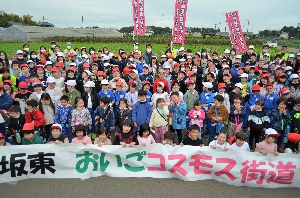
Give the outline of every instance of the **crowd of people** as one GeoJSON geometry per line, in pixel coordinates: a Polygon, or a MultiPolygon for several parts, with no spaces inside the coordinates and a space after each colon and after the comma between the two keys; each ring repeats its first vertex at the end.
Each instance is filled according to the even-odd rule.
{"type": "Polygon", "coordinates": [[[209,52],[203,48],[199,53],[182,47],[178,50],[168,47],[165,54],[159,56],[153,52],[151,44],[147,44],[144,52],[139,51],[138,43],[134,43],[134,52],[127,52],[123,49],[119,49],[118,54],[112,54],[106,46],[100,50],[82,47],[74,49],[69,41],[64,50],[53,41],[48,51],[45,46],[41,46],[38,51],[30,51],[30,44],[24,44],[23,49],[16,52],[16,56],[10,61],[5,52],[0,50],[0,107],[1,111],[0,122],[0,146],[12,145],[77,143],[103,145],[144,145],[158,143],[176,145],[202,146],[206,144],[213,148],[217,148],[259,152],[263,154],[278,154],[282,152],[298,153],[300,124],[300,88],[299,84],[300,64],[300,54],[291,54],[287,52],[287,46],[282,46],[282,53],[271,56],[268,52],[269,46],[265,45],[256,52],[252,44],[246,53],[237,54],[235,49],[209,52]]]}

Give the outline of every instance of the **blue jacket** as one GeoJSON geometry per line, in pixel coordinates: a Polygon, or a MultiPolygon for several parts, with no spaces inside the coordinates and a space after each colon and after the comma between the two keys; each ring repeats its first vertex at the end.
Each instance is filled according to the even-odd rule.
{"type": "Polygon", "coordinates": [[[232,67],[231,71],[230,69],[230,74],[233,76],[237,74],[238,72],[238,70],[234,67],[232,67]]]}
{"type": "Polygon", "coordinates": [[[133,106],[132,115],[132,121],[137,123],[138,127],[139,126],[144,123],[148,123],[150,122],[150,118],[152,113],[152,107],[149,103],[145,102],[141,102],[139,101],[133,106]]]}
{"type": "Polygon", "coordinates": [[[203,109],[207,112],[210,107],[211,107],[214,102],[214,98],[215,94],[211,92],[207,95],[205,97],[205,93],[207,92],[202,92],[199,96],[199,100],[200,100],[202,104],[207,104],[208,106],[203,109]]]}
{"type": "Polygon", "coordinates": [[[187,106],[185,102],[181,102],[179,107],[176,105],[170,107],[170,114],[172,114],[172,125],[173,129],[185,129],[186,127],[186,120],[187,106]]]}
{"type": "Polygon", "coordinates": [[[148,81],[149,81],[152,86],[153,84],[153,76],[152,75],[148,73],[147,75],[141,74],[139,78],[140,78],[141,82],[148,81]]]}
{"type": "Polygon", "coordinates": [[[260,94],[259,94],[256,96],[253,95],[253,93],[250,93],[249,96],[248,102],[247,100],[245,104],[246,108],[250,108],[253,104],[254,105],[257,100],[264,100],[263,96],[260,94]]]}
{"type": "Polygon", "coordinates": [[[136,69],[138,72],[138,74],[139,76],[143,74],[143,67],[144,63],[139,63],[136,65],[136,69]]]}
{"type": "Polygon", "coordinates": [[[269,96],[268,92],[265,96],[264,104],[264,108],[267,110],[271,110],[275,108],[277,105],[278,96],[274,93],[270,94],[269,96]]]}
{"type": "Polygon", "coordinates": [[[152,96],[153,94],[149,91],[147,91],[147,98],[146,99],[149,104],[151,101],[152,96]]]}
{"type": "Polygon", "coordinates": [[[115,118],[114,114],[113,109],[108,108],[106,109],[103,108],[99,106],[99,108],[98,106],[94,112],[94,115],[95,117],[98,116],[103,119],[104,119],[104,122],[102,123],[98,122],[100,123],[100,127],[106,127],[108,129],[113,129],[115,126],[115,118]]]}
{"type": "Polygon", "coordinates": [[[290,124],[289,122],[291,119],[290,111],[286,110],[286,115],[280,112],[278,108],[274,108],[273,110],[272,108],[270,119],[270,127],[275,130],[278,131],[282,131],[286,132],[284,133],[285,135],[283,136],[287,136],[290,132],[289,129],[291,128],[287,126],[291,125],[290,124]]]}
{"type": "Polygon", "coordinates": [[[229,122],[236,123],[234,124],[239,124],[243,122],[244,120],[246,110],[244,105],[241,110],[241,114],[234,114],[234,112],[236,109],[235,105],[231,105],[230,107],[229,122]],[[238,123],[235,122],[237,121],[238,123]]]}
{"type": "Polygon", "coordinates": [[[6,110],[7,109],[12,106],[13,102],[13,100],[11,96],[6,93],[5,93],[1,95],[0,98],[0,109],[6,110]]]}
{"type": "Polygon", "coordinates": [[[126,92],[122,90],[119,92],[117,91],[113,92],[114,96],[113,95],[115,102],[118,102],[119,104],[120,100],[120,99],[125,98],[126,92]]]}
{"type": "Polygon", "coordinates": [[[98,95],[100,99],[105,96],[109,97],[111,102],[114,100],[115,100],[115,97],[114,99],[115,95],[111,90],[107,90],[106,94],[104,91],[105,90],[101,90],[98,94],[98,95]]]}
{"type": "Polygon", "coordinates": [[[71,106],[69,104],[67,107],[59,106],[58,105],[57,110],[54,117],[54,123],[57,123],[62,125],[63,129],[70,128],[71,128],[72,112],[73,110],[71,106]]]}

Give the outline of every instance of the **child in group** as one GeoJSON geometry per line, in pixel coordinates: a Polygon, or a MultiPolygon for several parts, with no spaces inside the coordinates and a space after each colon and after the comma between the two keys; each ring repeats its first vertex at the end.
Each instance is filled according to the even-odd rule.
{"type": "Polygon", "coordinates": [[[230,110],[229,118],[228,133],[228,139],[229,139],[239,132],[241,132],[245,114],[245,108],[241,103],[242,97],[240,94],[236,93],[233,97],[234,99],[234,103],[231,105],[230,110]]]}
{"type": "Polygon", "coordinates": [[[39,135],[35,134],[35,127],[33,123],[25,123],[22,129],[22,132],[24,137],[22,139],[22,145],[40,144],[43,144],[43,140],[42,139],[39,135]]]}
{"type": "Polygon", "coordinates": [[[61,78],[61,74],[58,68],[56,67],[54,67],[54,69],[53,67],[51,71],[52,73],[53,78],[54,76],[55,82],[56,87],[60,88],[60,89],[64,94],[65,90],[65,86],[64,81],[65,80],[62,76],[61,78]]]}
{"type": "Polygon", "coordinates": [[[119,131],[121,128],[122,122],[126,119],[132,120],[132,114],[128,107],[127,102],[128,101],[124,98],[120,99],[119,109],[117,111],[116,116],[115,114],[116,119],[115,123],[117,124],[115,124],[118,128],[119,126],[119,131]]]}
{"type": "Polygon", "coordinates": [[[157,104],[157,108],[153,110],[150,120],[149,127],[150,125],[150,130],[152,130],[152,127],[155,132],[155,141],[158,143],[162,143],[163,141],[164,133],[168,131],[168,123],[167,121],[169,113],[168,107],[166,106],[163,98],[158,98],[156,102],[157,104]]]}
{"type": "Polygon", "coordinates": [[[64,95],[60,98],[60,100],[61,106],[57,107],[57,110],[54,117],[54,123],[60,124],[62,127],[62,134],[66,135],[68,138],[70,144],[71,142],[73,137],[72,136],[72,126],[71,128],[72,114],[73,108],[68,104],[69,100],[68,96],[64,95]]]}
{"type": "Polygon", "coordinates": [[[46,121],[44,125],[44,134],[42,134],[43,138],[47,141],[51,134],[51,126],[52,126],[54,122],[54,118],[56,111],[56,107],[52,101],[50,95],[47,93],[43,93],[41,97],[41,99],[39,103],[39,109],[43,114],[46,121]]]}
{"type": "Polygon", "coordinates": [[[156,93],[153,94],[151,99],[152,103],[152,108],[155,109],[156,109],[157,99],[160,98],[164,99],[165,105],[168,106],[170,102],[169,101],[169,97],[168,93],[163,90],[164,88],[164,83],[162,82],[158,82],[156,85],[156,93]]]}
{"type": "Polygon", "coordinates": [[[184,100],[183,96],[184,97],[183,93],[179,90],[180,88],[180,86],[177,80],[173,80],[171,83],[172,87],[172,91],[170,92],[169,97],[170,99],[170,94],[171,96],[172,92],[178,92],[180,97],[180,100],[183,101],[184,101],[184,100]]]}
{"type": "Polygon", "coordinates": [[[94,144],[94,145],[98,145],[100,147],[103,145],[112,145],[112,143],[110,139],[108,139],[108,134],[106,128],[102,127],[103,128],[100,128],[97,132],[98,137],[95,139],[94,144]]]}
{"type": "Polygon", "coordinates": [[[97,107],[94,113],[95,119],[98,123],[99,121],[99,128],[106,128],[109,134],[111,134],[112,131],[115,127],[115,118],[113,110],[110,106],[110,98],[106,96],[105,96],[101,98],[100,99],[100,106],[97,107]]]}
{"type": "Polygon", "coordinates": [[[147,99],[146,99],[149,104],[151,102],[152,94],[150,90],[151,88],[151,83],[148,81],[144,81],[142,84],[142,89],[146,91],[147,93],[147,99]]]}
{"type": "Polygon", "coordinates": [[[264,105],[264,101],[262,100],[257,100],[255,103],[255,110],[251,111],[249,116],[248,119],[248,127],[247,129],[250,134],[249,141],[249,145],[251,150],[254,150],[253,145],[253,141],[255,138],[255,144],[259,142],[259,139],[262,134],[263,130],[264,132],[268,126],[270,122],[270,120],[268,116],[264,110],[263,109],[264,105]]]}
{"type": "Polygon", "coordinates": [[[13,89],[12,90],[12,86],[13,84],[11,80],[5,80],[3,84],[4,90],[7,94],[13,98],[14,98],[15,93],[13,89]]]}
{"type": "Polygon", "coordinates": [[[196,124],[194,124],[190,126],[189,131],[189,135],[184,138],[183,139],[181,143],[180,144],[181,146],[185,145],[196,146],[200,146],[200,147],[204,146],[204,144],[200,138],[199,139],[200,131],[200,127],[196,124]]]}
{"type": "Polygon", "coordinates": [[[235,141],[230,147],[231,150],[244,151],[250,151],[250,149],[248,143],[244,140],[246,140],[246,137],[244,133],[243,132],[239,132],[237,133],[236,133],[235,137],[235,141]]]}
{"type": "Polygon", "coordinates": [[[146,101],[147,94],[146,91],[141,89],[138,92],[139,101],[133,106],[132,115],[132,120],[134,124],[134,129],[135,131],[139,131],[139,126],[144,123],[149,123],[152,112],[152,108],[150,104],[146,101]]]}
{"type": "Polygon", "coordinates": [[[139,134],[137,139],[139,143],[139,145],[145,146],[149,144],[155,144],[156,142],[153,137],[150,133],[150,128],[148,123],[143,123],[140,127],[140,129],[139,134]]]}
{"type": "Polygon", "coordinates": [[[59,124],[53,124],[50,129],[51,129],[51,134],[52,134],[48,139],[48,144],[56,144],[69,143],[68,138],[66,135],[62,134],[62,126],[59,124]]]}
{"type": "Polygon", "coordinates": [[[269,127],[277,131],[280,135],[277,140],[278,150],[280,152],[282,152],[282,145],[284,137],[286,137],[290,132],[290,121],[291,121],[296,118],[292,118],[290,113],[286,108],[286,104],[287,102],[285,98],[282,97],[277,100],[276,108],[272,109],[270,117],[270,123],[269,127]]]}
{"type": "Polygon", "coordinates": [[[33,99],[37,101],[38,102],[40,101],[41,97],[41,96],[43,93],[43,85],[41,81],[39,80],[34,80],[32,84],[33,88],[34,88],[34,92],[30,95],[29,100],[32,100],[33,99]]]}
{"type": "Polygon", "coordinates": [[[101,81],[101,85],[102,89],[98,94],[99,98],[101,98],[105,96],[109,98],[110,98],[111,105],[112,104],[114,104],[115,98],[114,99],[114,94],[109,88],[109,84],[108,80],[105,79],[101,81]]]}
{"type": "Polygon", "coordinates": [[[34,125],[34,131],[36,135],[40,136],[40,129],[46,122],[46,120],[43,114],[38,108],[39,105],[37,100],[33,99],[27,101],[27,111],[25,114],[25,123],[33,123],[34,125]]]}
{"type": "Polygon", "coordinates": [[[264,87],[265,87],[267,93],[266,94],[264,100],[264,108],[266,112],[269,117],[271,116],[271,113],[272,109],[276,109],[276,103],[278,99],[278,96],[272,91],[274,90],[273,85],[272,83],[266,83],[264,87]]]}
{"type": "Polygon", "coordinates": [[[31,91],[28,91],[28,84],[25,82],[20,82],[18,86],[19,90],[20,91],[16,93],[14,97],[14,104],[22,106],[21,107],[21,111],[24,115],[25,113],[25,109],[26,105],[25,105],[27,101],[32,93],[31,91]]]}
{"type": "Polygon", "coordinates": [[[116,87],[116,91],[114,93],[115,102],[113,106],[114,108],[114,113],[116,114],[120,106],[120,100],[124,98],[125,98],[126,93],[123,89],[122,91],[123,83],[122,81],[118,81],[115,83],[116,87]]]}
{"type": "Polygon", "coordinates": [[[189,80],[186,84],[188,89],[184,95],[184,100],[187,105],[187,109],[188,113],[191,109],[193,109],[194,106],[194,102],[199,99],[199,95],[198,93],[195,89],[195,83],[193,81],[189,80]]]}
{"type": "Polygon", "coordinates": [[[223,96],[224,99],[223,104],[227,109],[230,114],[230,105],[229,96],[226,92],[225,89],[226,91],[226,84],[224,83],[219,83],[218,86],[219,92],[216,94],[219,95],[223,96]]]}
{"type": "Polygon", "coordinates": [[[0,134],[0,146],[11,146],[11,145],[8,141],[7,143],[4,136],[1,132],[0,134]]]}
{"type": "Polygon", "coordinates": [[[129,92],[126,93],[125,98],[127,100],[129,109],[132,109],[134,105],[138,102],[138,92],[136,90],[136,83],[133,81],[129,81],[128,84],[129,88],[129,92]]]}
{"type": "Polygon", "coordinates": [[[7,134],[8,139],[11,144],[16,145],[21,145],[22,143],[23,133],[21,133],[22,129],[22,127],[25,123],[25,118],[24,114],[21,114],[21,110],[20,106],[16,105],[14,105],[10,107],[10,112],[9,114],[10,116],[6,122],[7,134]]]}
{"type": "Polygon", "coordinates": [[[256,147],[255,152],[258,152],[264,154],[262,155],[273,154],[276,156],[280,155],[279,154],[279,152],[277,150],[277,144],[274,143],[276,139],[276,138],[280,136],[281,135],[274,130],[275,129],[269,128],[265,130],[265,138],[262,142],[256,143],[256,147]]]}
{"type": "Polygon", "coordinates": [[[207,117],[212,121],[212,129],[210,132],[208,142],[211,142],[214,138],[216,134],[223,130],[224,126],[224,121],[228,120],[229,114],[227,109],[222,103],[224,99],[223,96],[219,95],[216,95],[214,98],[214,106],[211,107],[207,113],[207,117]]]}
{"type": "Polygon", "coordinates": [[[75,88],[76,84],[76,81],[74,80],[68,80],[67,83],[66,82],[68,92],[67,95],[69,99],[69,103],[74,110],[76,107],[75,101],[76,99],[81,97],[81,95],[79,91],[75,88]]]}
{"type": "Polygon", "coordinates": [[[98,93],[102,90],[101,83],[101,82],[104,78],[104,72],[102,71],[98,71],[97,73],[96,71],[96,75],[97,77],[95,81],[94,80],[95,84],[96,92],[98,93]]]}
{"type": "MultiPolygon", "coordinates": [[[[299,117],[300,111],[300,98],[298,98],[295,102],[295,110],[291,111],[290,112],[291,119],[290,122],[290,130],[296,132],[300,134],[300,115],[299,117]]],[[[286,106],[287,110],[288,105],[288,101],[287,101],[286,106]]]]}
{"type": "Polygon", "coordinates": [[[46,83],[47,81],[47,85],[48,85],[45,91],[47,93],[50,95],[51,99],[56,107],[60,106],[60,98],[63,94],[61,90],[62,89],[56,86],[56,81],[54,77],[48,77],[46,83]]]}
{"type": "MultiPolygon", "coordinates": [[[[0,112],[2,116],[5,120],[8,118],[7,112],[8,112],[10,107],[12,106],[13,102],[13,100],[11,96],[5,92],[3,85],[0,82],[0,112]]],[[[4,136],[7,134],[3,134],[4,136]]],[[[3,133],[5,130],[4,128],[4,130],[3,133]]]]}
{"type": "Polygon", "coordinates": [[[203,109],[202,110],[202,105],[200,101],[201,100],[195,100],[194,103],[194,108],[190,110],[188,116],[190,119],[190,125],[194,125],[195,124],[199,126],[200,128],[200,130],[199,137],[197,138],[201,139],[201,134],[204,130],[203,129],[203,124],[205,117],[205,113],[203,109]]]}
{"type": "Polygon", "coordinates": [[[172,145],[173,147],[177,144],[174,143],[174,133],[167,131],[169,132],[164,133],[164,140],[162,144],[165,145],[172,145]]]}
{"type": "Polygon", "coordinates": [[[226,134],[225,132],[221,132],[217,135],[217,139],[212,141],[209,143],[209,147],[210,147],[214,149],[220,148],[224,150],[225,151],[230,150],[230,145],[227,141],[226,143],[227,136],[226,138],[226,134]]]}
{"type": "Polygon", "coordinates": [[[30,70],[28,65],[26,64],[22,64],[21,63],[20,68],[22,72],[22,76],[19,77],[19,82],[25,82],[28,86],[30,83],[30,74],[29,70],[30,70]]]}
{"type": "Polygon", "coordinates": [[[75,138],[72,139],[72,143],[81,143],[85,145],[88,144],[92,144],[91,138],[86,135],[86,131],[85,128],[86,128],[83,124],[79,124],[74,127],[74,132],[75,138]]]}
{"type": "MultiPolygon", "coordinates": [[[[92,127],[92,121],[91,116],[87,108],[84,107],[84,102],[82,98],[76,98],[75,101],[76,108],[72,111],[72,118],[71,122],[72,130],[73,134],[75,131],[75,126],[81,124],[85,126],[87,128],[88,126],[90,130],[92,127]]],[[[85,131],[86,133],[86,130],[85,131]]]]}
{"type": "Polygon", "coordinates": [[[122,123],[121,130],[118,132],[116,132],[114,141],[113,145],[121,145],[122,147],[126,147],[126,145],[129,145],[131,147],[139,144],[137,140],[137,136],[134,133],[134,128],[133,124],[129,119],[125,119],[122,123]]]}

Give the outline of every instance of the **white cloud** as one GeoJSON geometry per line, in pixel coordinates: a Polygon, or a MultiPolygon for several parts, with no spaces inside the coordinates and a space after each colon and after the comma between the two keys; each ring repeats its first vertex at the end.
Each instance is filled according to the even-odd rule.
{"type": "MultiPolygon", "coordinates": [[[[0,1],[0,6],[2,10],[8,13],[15,13],[21,15],[28,14],[32,15],[34,20],[38,21],[42,21],[44,15],[45,20],[56,25],[56,27],[81,27],[81,16],[84,16],[84,20],[83,27],[89,26],[110,27],[118,28],[132,25],[131,8],[131,0],[103,0],[99,1],[89,0],[76,0],[68,1],[54,0],[50,1],[42,0],[29,0],[25,4],[23,0],[15,0],[8,3],[5,1],[0,1]]],[[[291,0],[285,3],[280,0],[266,1],[268,0],[256,0],[248,1],[232,0],[228,1],[220,0],[201,1],[197,0],[189,0],[187,19],[187,26],[192,27],[215,27],[215,24],[223,31],[226,24],[224,14],[229,11],[238,10],[243,29],[246,31],[247,27],[247,19],[250,22],[249,31],[257,32],[264,29],[279,29],[286,25],[296,26],[300,21],[299,0],[291,0]]],[[[174,0],[145,0],[146,25],[165,26],[173,27],[174,0]]]]}

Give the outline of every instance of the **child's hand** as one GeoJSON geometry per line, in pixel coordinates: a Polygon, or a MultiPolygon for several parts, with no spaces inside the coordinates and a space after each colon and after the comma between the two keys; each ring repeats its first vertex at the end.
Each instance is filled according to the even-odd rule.
{"type": "Polygon", "coordinates": [[[146,146],[146,143],[142,143],[142,146],[146,146]]]}
{"type": "Polygon", "coordinates": [[[181,144],[179,145],[183,147],[185,145],[183,143],[179,143],[181,144]]]}
{"type": "Polygon", "coordinates": [[[259,151],[264,155],[267,155],[267,151],[263,150],[259,151]]]}
{"type": "Polygon", "coordinates": [[[250,127],[247,128],[248,133],[250,133],[250,127]]]}
{"type": "Polygon", "coordinates": [[[102,123],[104,122],[104,119],[100,118],[99,122],[102,123]]]}
{"type": "Polygon", "coordinates": [[[200,144],[200,147],[203,147],[204,145],[205,144],[200,144]]]}
{"type": "Polygon", "coordinates": [[[132,142],[128,145],[131,147],[135,145],[135,142],[132,142]]]}
{"type": "Polygon", "coordinates": [[[126,143],[124,142],[120,142],[120,144],[122,147],[126,147],[126,143]]]}
{"type": "Polygon", "coordinates": [[[229,148],[225,147],[224,150],[224,151],[231,150],[229,148]]]}
{"type": "Polygon", "coordinates": [[[58,140],[57,140],[53,143],[57,144],[61,144],[62,142],[58,140]]]}
{"type": "Polygon", "coordinates": [[[166,142],[164,140],[162,144],[165,145],[166,145],[166,142]]]}
{"type": "Polygon", "coordinates": [[[8,139],[11,140],[12,138],[12,136],[9,136],[8,139]]]}
{"type": "Polygon", "coordinates": [[[267,130],[265,129],[267,128],[263,128],[263,131],[267,130]]]}
{"type": "Polygon", "coordinates": [[[31,123],[35,124],[34,123],[34,121],[33,119],[31,123]]]}
{"type": "Polygon", "coordinates": [[[13,99],[17,102],[19,102],[21,100],[18,98],[13,99]]]}
{"type": "Polygon", "coordinates": [[[76,132],[75,131],[75,127],[72,127],[72,133],[76,132]]]}
{"type": "Polygon", "coordinates": [[[212,145],[211,148],[216,149],[217,148],[216,145],[212,145]]]}
{"type": "Polygon", "coordinates": [[[277,156],[279,155],[279,152],[275,152],[274,155],[277,156]]]}
{"type": "Polygon", "coordinates": [[[96,115],[95,120],[98,120],[99,118],[99,116],[97,116],[96,115]]]}
{"type": "Polygon", "coordinates": [[[89,130],[93,129],[92,128],[92,125],[89,125],[89,130]]]}
{"type": "Polygon", "coordinates": [[[85,145],[88,143],[85,142],[81,142],[85,145]]]}
{"type": "Polygon", "coordinates": [[[175,147],[177,145],[173,143],[172,146],[175,147]]]}
{"type": "Polygon", "coordinates": [[[138,126],[136,122],[134,122],[134,125],[137,129],[138,127],[138,126]]]}
{"type": "Polygon", "coordinates": [[[102,144],[100,143],[96,145],[100,146],[98,147],[102,147],[102,144]]]}
{"type": "Polygon", "coordinates": [[[129,119],[127,115],[125,118],[125,119],[129,119]]]}

